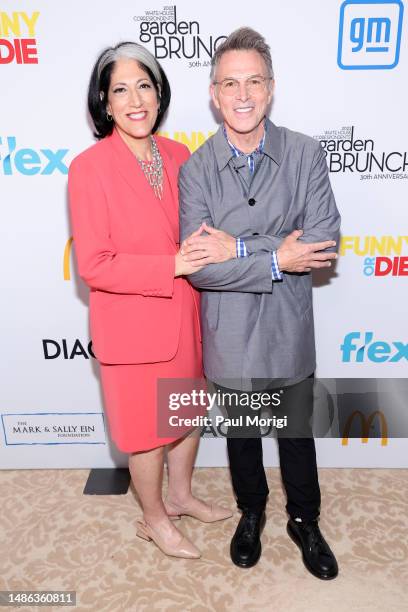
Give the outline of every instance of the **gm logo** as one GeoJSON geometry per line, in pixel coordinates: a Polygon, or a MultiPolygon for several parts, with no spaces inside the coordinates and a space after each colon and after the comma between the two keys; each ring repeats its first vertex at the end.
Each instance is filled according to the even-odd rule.
{"type": "Polygon", "coordinates": [[[351,332],[346,335],[340,349],[342,353],[342,361],[348,363],[352,361],[354,362],[361,363],[367,360],[376,363],[391,362],[395,363],[404,360],[408,360],[408,343],[398,341],[388,342],[374,340],[374,332],[368,331],[363,334],[359,332],[351,332]]]}
{"type": "Polygon", "coordinates": [[[345,0],[341,6],[340,17],[338,51],[337,61],[340,68],[347,70],[391,69],[398,66],[404,8],[401,0],[345,0]]]}

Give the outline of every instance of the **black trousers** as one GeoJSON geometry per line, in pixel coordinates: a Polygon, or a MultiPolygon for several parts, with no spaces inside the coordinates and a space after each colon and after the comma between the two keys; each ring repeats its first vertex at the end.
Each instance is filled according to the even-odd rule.
{"type": "MultiPolygon", "coordinates": [[[[315,446],[310,422],[313,409],[313,376],[295,385],[275,389],[267,388],[262,392],[281,399],[279,405],[267,409],[265,416],[273,417],[277,420],[287,416],[287,426],[281,429],[276,429],[282,479],[287,498],[286,510],[291,517],[306,520],[314,519],[319,516],[321,499],[317,470],[315,446]]],[[[252,407],[248,407],[248,397],[258,399],[260,393],[236,391],[216,384],[216,388],[223,396],[227,417],[237,423],[241,416],[241,425],[235,425],[228,428],[227,444],[232,482],[239,509],[264,510],[269,490],[263,464],[262,439],[259,426],[245,424],[248,413],[252,418],[256,412],[252,407]]]]}

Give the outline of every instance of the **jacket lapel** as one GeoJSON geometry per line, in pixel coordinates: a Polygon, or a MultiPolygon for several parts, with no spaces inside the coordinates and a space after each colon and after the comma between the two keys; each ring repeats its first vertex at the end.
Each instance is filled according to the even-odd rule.
{"type": "Polygon", "coordinates": [[[161,204],[166,215],[170,223],[175,229],[176,235],[175,237],[177,242],[179,241],[179,217],[178,194],[178,168],[173,158],[166,149],[161,138],[157,138],[156,140],[163,162],[165,174],[166,173],[171,193],[166,196],[164,201],[166,202],[167,206],[161,200],[161,204]]]}
{"type": "MultiPolygon", "coordinates": [[[[137,199],[145,209],[157,212],[157,217],[163,229],[170,238],[174,241],[174,231],[170,221],[171,214],[167,215],[164,210],[162,202],[157,199],[142,170],[134,155],[115,128],[109,139],[113,152],[116,167],[121,176],[134,191],[137,199]]],[[[162,154],[162,148],[159,149],[165,166],[169,156],[162,154]]],[[[168,172],[169,182],[171,182],[170,176],[174,172],[168,172]]],[[[174,179],[171,186],[174,195],[174,179]]]]}

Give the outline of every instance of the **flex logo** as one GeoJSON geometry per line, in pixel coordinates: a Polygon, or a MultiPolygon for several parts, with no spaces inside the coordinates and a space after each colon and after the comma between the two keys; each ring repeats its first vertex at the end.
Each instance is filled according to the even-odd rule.
{"type": "Polygon", "coordinates": [[[340,68],[345,70],[390,69],[397,67],[399,58],[404,7],[401,0],[345,0],[341,6],[340,13],[338,48],[338,54],[337,61],[340,68]]]}
{"type": "Polygon", "coordinates": [[[38,64],[36,32],[36,26],[38,18],[40,14],[38,11],[29,14],[25,12],[18,12],[16,11],[9,13],[0,10],[0,64],[8,64],[14,62],[18,64],[38,64]]]}
{"type": "Polygon", "coordinates": [[[354,362],[361,363],[367,360],[376,363],[391,362],[395,363],[404,359],[408,361],[408,343],[404,343],[399,341],[394,341],[390,343],[382,341],[373,341],[375,335],[371,330],[363,333],[359,332],[351,332],[346,335],[343,343],[340,347],[343,362],[354,362]]]}
{"type": "Polygon", "coordinates": [[[31,176],[39,174],[48,175],[58,172],[64,175],[68,173],[68,167],[63,161],[68,152],[68,149],[59,149],[55,151],[48,149],[35,150],[30,148],[17,148],[17,142],[15,136],[0,137],[0,167],[4,175],[12,175],[16,172],[27,176],[31,176]]]}

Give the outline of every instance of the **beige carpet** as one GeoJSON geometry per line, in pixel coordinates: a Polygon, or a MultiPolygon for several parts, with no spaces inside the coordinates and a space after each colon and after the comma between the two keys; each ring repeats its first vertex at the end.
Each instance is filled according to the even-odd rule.
{"type": "MultiPolygon", "coordinates": [[[[271,492],[263,541],[263,554],[258,566],[248,570],[237,569],[229,560],[229,542],[239,516],[217,524],[205,525],[191,518],[182,518],[181,528],[202,550],[202,559],[190,561],[165,557],[153,544],[135,537],[135,522],[140,513],[133,491],[124,496],[83,496],[82,491],[88,475],[88,470],[0,471],[1,498],[0,547],[0,590],[77,590],[77,608],[18,608],[22,610],[53,610],[70,609],[114,612],[118,611],[219,612],[230,611],[339,612],[408,611],[408,515],[407,470],[320,469],[320,478],[323,502],[321,529],[338,557],[340,573],[335,581],[323,582],[313,577],[303,568],[298,550],[285,533],[286,517],[278,469],[268,469],[268,476],[271,492]]],[[[234,507],[227,469],[201,469],[195,470],[194,489],[197,496],[234,507]]]]}

